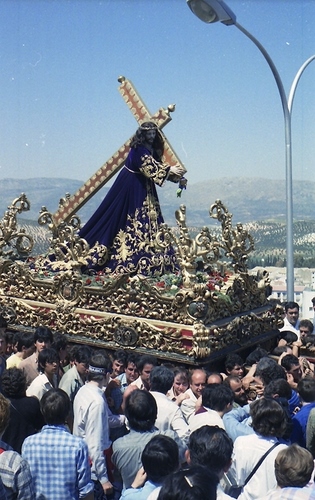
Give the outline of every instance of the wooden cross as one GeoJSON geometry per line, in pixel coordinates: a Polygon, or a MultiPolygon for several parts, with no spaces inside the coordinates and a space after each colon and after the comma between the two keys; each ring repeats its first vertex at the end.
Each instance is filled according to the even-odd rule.
{"type": "MultiPolygon", "coordinates": [[[[130,138],[106,161],[99,169],[85,184],[81,186],[75,194],[63,200],[58,209],[53,216],[54,221],[56,225],[68,220],[92,197],[111,179],[124,164],[130,149],[130,138]]],[[[145,121],[152,121],[161,129],[172,120],[170,115],[175,109],[175,105],[169,105],[167,109],[161,108],[152,116],[132,84],[133,83],[122,76],[117,79],[120,82],[119,91],[136,119],[139,125],[145,121]]],[[[165,142],[164,147],[164,158],[165,162],[172,165],[176,164],[185,167],[162,132],[161,133],[165,142]]]]}

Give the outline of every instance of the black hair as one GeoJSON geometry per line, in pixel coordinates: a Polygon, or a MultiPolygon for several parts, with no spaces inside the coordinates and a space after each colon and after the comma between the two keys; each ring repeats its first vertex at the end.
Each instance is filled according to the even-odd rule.
{"type": "Polygon", "coordinates": [[[145,140],[147,130],[156,130],[156,135],[153,143],[153,147],[158,157],[158,160],[161,160],[163,155],[164,149],[164,141],[163,136],[156,124],[153,122],[143,122],[137,130],[134,136],[131,138],[130,145],[131,148],[136,148],[141,145],[142,145],[145,140]]]}
{"type": "Polygon", "coordinates": [[[216,474],[204,467],[200,466],[195,466],[178,471],[167,477],[159,493],[158,500],[216,500],[217,496],[217,489],[218,479],[216,474]]]}
{"type": "Polygon", "coordinates": [[[292,343],[297,341],[298,339],[298,338],[297,334],[292,331],[288,330],[282,330],[284,331],[280,332],[280,339],[284,339],[288,344],[292,344],[292,343]]]}
{"type": "Polygon", "coordinates": [[[15,345],[18,352],[21,352],[23,347],[27,348],[27,349],[32,347],[33,345],[34,347],[34,336],[32,333],[28,332],[16,332],[15,336],[14,337],[14,345],[15,345]]]}
{"type": "Polygon", "coordinates": [[[131,352],[127,354],[126,367],[127,367],[129,363],[131,363],[137,366],[139,358],[139,355],[136,354],[132,352],[131,352]]]}
{"type": "Polygon", "coordinates": [[[306,377],[301,379],[298,383],[297,387],[297,391],[303,401],[303,402],[310,403],[314,403],[315,401],[315,379],[306,377]]]}
{"type": "Polygon", "coordinates": [[[247,357],[246,360],[246,364],[250,366],[251,366],[256,363],[262,358],[266,356],[268,356],[268,352],[264,349],[260,347],[258,347],[252,351],[247,357]]]}
{"type": "Polygon", "coordinates": [[[111,355],[113,361],[117,360],[122,362],[125,367],[126,365],[127,353],[123,349],[119,349],[115,351],[114,351],[111,355]]]}
{"type": "Polygon", "coordinates": [[[70,411],[70,401],[69,397],[66,392],[61,389],[57,388],[56,389],[52,389],[46,392],[41,399],[40,404],[40,408],[44,418],[45,422],[50,425],[61,425],[65,423],[70,411]]]}
{"type": "Polygon", "coordinates": [[[229,386],[222,384],[207,384],[202,391],[202,405],[210,409],[217,411],[224,411],[229,403],[232,404],[234,400],[234,394],[232,390],[229,386]]]}
{"type": "Polygon", "coordinates": [[[230,371],[237,365],[242,367],[244,364],[244,362],[240,355],[239,355],[235,353],[230,353],[226,358],[225,363],[225,367],[226,371],[230,371]]]}
{"type": "Polygon", "coordinates": [[[292,390],[289,384],[286,379],[280,378],[282,379],[278,379],[270,381],[264,390],[264,396],[267,397],[273,397],[277,394],[279,397],[284,398],[288,400],[290,399],[292,394],[292,390]]]}
{"type": "Polygon", "coordinates": [[[143,432],[148,431],[152,429],[155,423],[157,416],[157,405],[154,397],[148,391],[142,390],[137,389],[130,393],[125,402],[125,415],[128,420],[129,425],[132,430],[143,432]]]}
{"type": "Polygon", "coordinates": [[[176,471],[179,467],[179,451],[177,443],[170,437],[162,435],[156,435],[147,443],[142,453],[141,459],[143,467],[147,475],[147,479],[155,483],[161,483],[166,476],[176,471]]]}
{"type": "Polygon", "coordinates": [[[271,381],[279,379],[287,380],[286,372],[285,371],[283,367],[273,360],[272,359],[273,362],[261,368],[258,363],[255,375],[256,376],[260,377],[263,382],[264,386],[267,386],[271,381]]]}
{"type": "Polygon", "coordinates": [[[12,398],[21,398],[26,396],[26,378],[22,370],[15,367],[4,371],[1,378],[1,382],[2,392],[5,397],[12,398]]]}
{"type": "Polygon", "coordinates": [[[90,347],[86,346],[77,346],[73,354],[73,359],[78,363],[82,363],[87,364],[90,362],[92,355],[92,351],[90,347]]]}
{"type": "Polygon", "coordinates": [[[297,308],[299,311],[299,304],[293,301],[289,301],[284,304],[285,311],[286,311],[287,313],[288,309],[293,309],[297,308]]]}
{"type": "Polygon", "coordinates": [[[39,352],[38,357],[38,371],[40,372],[44,372],[46,364],[47,363],[59,363],[59,356],[55,349],[51,348],[46,348],[39,352]]]}
{"type": "Polygon", "coordinates": [[[281,360],[281,366],[288,372],[291,370],[292,366],[300,365],[299,364],[299,360],[295,355],[291,354],[286,354],[281,360]]]}
{"type": "Polygon", "coordinates": [[[40,326],[36,328],[34,335],[34,343],[36,343],[38,341],[43,341],[53,343],[53,336],[52,332],[48,327],[40,326]]]}
{"type": "Polygon", "coordinates": [[[284,352],[288,352],[288,349],[292,350],[291,349],[288,345],[283,345],[285,346],[279,346],[275,347],[271,354],[275,356],[280,357],[284,352]]]}
{"type": "Polygon", "coordinates": [[[142,372],[145,365],[148,364],[155,366],[157,365],[157,359],[154,357],[150,355],[142,355],[144,356],[140,356],[137,361],[137,368],[140,374],[142,372]]]}
{"type": "Polygon", "coordinates": [[[307,319],[302,319],[300,322],[299,327],[309,328],[309,335],[311,335],[312,334],[314,330],[314,326],[312,322],[313,321],[311,321],[307,319]]]}
{"type": "Polygon", "coordinates": [[[69,343],[67,338],[64,333],[59,332],[55,332],[53,336],[53,342],[51,347],[52,347],[59,353],[60,350],[65,350],[69,343]]]}
{"type": "Polygon", "coordinates": [[[174,374],[172,370],[162,365],[163,366],[158,366],[154,367],[150,374],[150,390],[160,392],[166,394],[171,388],[173,384],[174,380],[174,374]]]}
{"type": "Polygon", "coordinates": [[[223,470],[228,468],[230,464],[233,450],[233,442],[224,429],[214,426],[204,425],[191,433],[188,446],[191,465],[202,465],[213,471],[219,476],[223,470]]]}

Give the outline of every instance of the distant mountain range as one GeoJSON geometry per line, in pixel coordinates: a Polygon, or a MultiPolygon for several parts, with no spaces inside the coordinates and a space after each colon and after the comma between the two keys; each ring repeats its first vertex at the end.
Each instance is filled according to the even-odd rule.
{"type": "MultiPolygon", "coordinates": [[[[166,222],[171,226],[175,225],[174,213],[180,204],[185,204],[187,208],[187,225],[197,227],[214,224],[208,213],[210,205],[220,198],[233,214],[233,223],[270,220],[281,221],[285,219],[286,203],[285,181],[273,180],[258,178],[222,178],[193,184],[189,183],[181,198],[176,197],[176,185],[169,182],[161,189],[158,188],[158,192],[163,214],[166,222]]],[[[57,210],[59,201],[68,192],[73,195],[84,182],[76,180],[53,178],[13,179],[0,179],[1,198],[0,203],[0,219],[11,202],[23,192],[26,194],[31,204],[31,210],[20,215],[25,219],[37,220],[40,208],[45,205],[52,213],[57,210]]],[[[315,182],[294,181],[294,219],[299,220],[315,220],[315,182]]],[[[78,213],[84,223],[98,206],[106,194],[109,188],[103,187],[78,213]]]]}

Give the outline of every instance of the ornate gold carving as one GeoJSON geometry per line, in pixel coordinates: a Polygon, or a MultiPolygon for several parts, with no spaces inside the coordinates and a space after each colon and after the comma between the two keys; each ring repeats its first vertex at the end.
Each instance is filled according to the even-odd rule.
{"type": "MultiPolygon", "coordinates": [[[[281,326],[281,318],[277,311],[270,313],[267,298],[270,285],[268,273],[260,270],[256,276],[250,276],[246,269],[246,258],[252,247],[252,239],[238,224],[235,229],[231,222],[231,215],[221,202],[217,201],[210,209],[211,214],[222,224],[222,238],[213,236],[207,227],[202,228],[195,238],[190,237],[186,224],[186,210],[183,206],[175,213],[180,232],[177,238],[165,225],[156,240],[150,240],[148,227],[148,241],[137,242],[154,250],[173,243],[181,266],[181,273],[147,278],[139,274],[134,276],[97,274],[92,276],[82,274],[81,269],[93,256],[86,241],[77,237],[81,221],[75,216],[67,223],[56,225],[52,215],[43,207],[40,213],[39,224],[46,224],[52,233],[50,249],[47,256],[30,257],[28,262],[16,261],[4,257],[0,258],[0,307],[3,311],[8,308],[7,316],[16,324],[34,327],[44,324],[54,329],[61,329],[74,338],[89,342],[97,342],[111,348],[121,345],[129,349],[151,350],[171,359],[181,356],[183,360],[191,363],[195,360],[209,358],[211,354],[234,345],[240,347],[248,345],[265,332],[281,326]],[[197,272],[197,266],[205,268],[197,272]],[[243,313],[253,310],[258,313],[243,313]],[[230,266],[233,271],[226,273],[230,266]]],[[[141,218],[139,214],[139,220],[134,221],[130,237],[136,237],[141,218]]],[[[151,204],[146,200],[145,211],[152,211],[151,225],[156,221],[151,204]]],[[[123,246],[121,237],[118,244],[121,251],[126,252],[126,240],[123,246]]],[[[106,259],[107,248],[99,246],[99,259],[103,250],[106,259]]]]}
{"type": "Polygon", "coordinates": [[[8,208],[0,222],[0,256],[4,257],[8,257],[12,259],[20,257],[26,257],[32,251],[34,243],[33,238],[29,235],[26,234],[25,229],[22,229],[17,226],[17,214],[20,214],[24,211],[28,211],[30,208],[30,204],[25,194],[23,192],[19,197],[14,199],[12,203],[8,208]]]}

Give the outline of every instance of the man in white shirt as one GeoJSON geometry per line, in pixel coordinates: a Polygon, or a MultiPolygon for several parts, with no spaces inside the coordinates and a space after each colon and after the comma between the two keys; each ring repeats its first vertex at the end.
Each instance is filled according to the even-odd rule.
{"type": "Polygon", "coordinates": [[[150,375],[150,383],[151,389],[150,391],[156,402],[158,411],[155,426],[162,431],[169,429],[173,429],[183,441],[185,443],[187,442],[190,434],[189,428],[185,420],[179,407],[166,396],[167,393],[173,385],[174,377],[174,373],[168,368],[164,366],[157,366],[159,367],[154,367],[150,375]]]}
{"type": "Polygon", "coordinates": [[[296,302],[290,301],[292,302],[287,302],[284,307],[285,308],[285,312],[284,325],[280,330],[280,332],[285,331],[291,331],[297,334],[298,335],[298,339],[300,339],[299,324],[300,323],[299,318],[299,306],[296,302]]]}
{"type": "Polygon", "coordinates": [[[39,352],[38,359],[38,367],[39,371],[38,375],[32,382],[26,391],[26,396],[32,396],[36,397],[40,401],[42,397],[45,393],[51,389],[56,387],[57,383],[57,374],[59,366],[59,357],[57,352],[53,348],[44,349],[39,352]]]}
{"type": "Polygon", "coordinates": [[[139,377],[131,384],[136,385],[139,389],[144,390],[150,390],[150,375],[153,368],[157,365],[157,361],[155,357],[148,355],[143,355],[138,359],[137,364],[137,368],[139,373],[139,377]]]}
{"type": "Polygon", "coordinates": [[[104,398],[103,388],[107,385],[112,369],[111,362],[108,356],[99,353],[92,356],[90,361],[89,370],[87,378],[88,382],[80,388],[74,399],[74,407],[73,405],[74,417],[73,434],[83,438],[87,444],[89,452],[89,457],[91,461],[91,470],[94,487],[95,492],[99,491],[101,486],[105,495],[111,494],[113,489],[112,483],[109,479],[110,470],[108,470],[106,460],[106,451],[110,449],[111,443],[109,436],[109,431],[107,405],[104,398]]]}
{"type": "Polygon", "coordinates": [[[205,425],[215,426],[216,425],[225,430],[224,424],[222,419],[224,415],[232,409],[234,398],[233,390],[228,386],[224,384],[209,384],[202,390],[202,405],[190,419],[189,424],[191,432],[205,425]]]}
{"type": "Polygon", "coordinates": [[[181,405],[181,409],[182,413],[188,424],[189,424],[189,420],[191,416],[195,413],[197,400],[201,395],[201,393],[206,384],[207,376],[205,370],[201,369],[194,369],[189,376],[190,388],[184,393],[190,397],[183,401],[181,405]]]}

